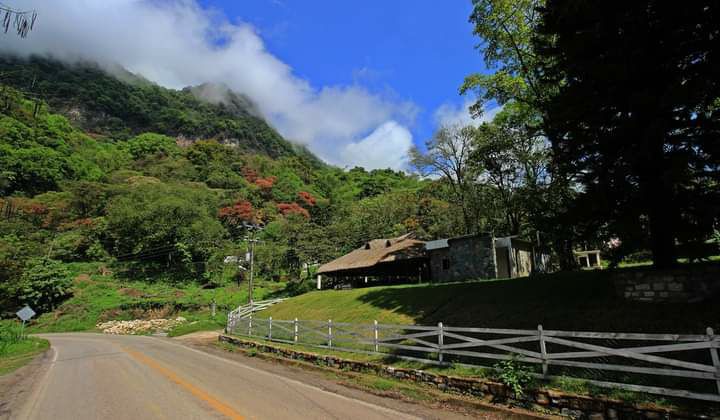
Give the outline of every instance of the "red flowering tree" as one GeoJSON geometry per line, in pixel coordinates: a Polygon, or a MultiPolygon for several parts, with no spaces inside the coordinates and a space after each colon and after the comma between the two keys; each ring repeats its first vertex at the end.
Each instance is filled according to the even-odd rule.
{"type": "Polygon", "coordinates": [[[239,200],[233,205],[221,208],[218,213],[218,217],[233,235],[239,235],[244,228],[243,223],[255,223],[256,216],[256,212],[251,203],[245,200],[239,200]]]}
{"type": "Polygon", "coordinates": [[[297,203],[293,202],[294,203],[278,203],[277,207],[281,214],[288,216],[293,214],[297,214],[309,219],[310,215],[308,211],[297,203]]]}
{"type": "Polygon", "coordinates": [[[302,191],[298,192],[298,197],[301,203],[305,205],[307,207],[311,207],[315,206],[316,202],[316,200],[314,196],[308,192],[302,191]]]}
{"type": "Polygon", "coordinates": [[[267,191],[271,190],[275,183],[277,179],[274,175],[266,178],[257,178],[254,182],[255,184],[263,190],[267,190],[267,191]]]}

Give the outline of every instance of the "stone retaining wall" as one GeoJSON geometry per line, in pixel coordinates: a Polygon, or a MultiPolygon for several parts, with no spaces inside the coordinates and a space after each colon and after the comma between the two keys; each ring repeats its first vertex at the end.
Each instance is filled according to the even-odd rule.
{"type": "Polygon", "coordinates": [[[626,269],[615,272],[613,276],[618,295],[626,299],[647,302],[681,302],[692,303],[702,301],[720,295],[720,264],[703,264],[662,270],[657,270],[646,268],[626,269]]]}
{"type": "MultiPolygon", "coordinates": [[[[490,397],[494,400],[502,401],[515,400],[515,396],[509,387],[503,384],[484,379],[456,377],[426,372],[421,370],[400,368],[369,362],[352,361],[335,356],[323,355],[283,348],[236,337],[220,335],[219,341],[245,348],[253,348],[264,353],[272,353],[284,358],[307,362],[336,369],[368,373],[369,372],[382,376],[422,383],[436,387],[441,390],[469,396],[484,398],[490,397]]],[[[524,399],[517,402],[541,412],[557,414],[576,419],[606,420],[643,419],[679,419],[718,418],[701,413],[689,413],[651,408],[629,404],[622,401],[603,398],[598,398],[569,394],[557,391],[556,390],[527,390],[524,399]]]]}

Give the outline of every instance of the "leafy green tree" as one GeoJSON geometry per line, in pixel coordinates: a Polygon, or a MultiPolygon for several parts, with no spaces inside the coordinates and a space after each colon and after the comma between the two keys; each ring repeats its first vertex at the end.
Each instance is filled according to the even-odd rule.
{"type": "Polygon", "coordinates": [[[471,126],[447,126],[439,129],[431,139],[426,142],[426,152],[422,152],[419,148],[415,147],[410,151],[411,163],[418,172],[424,176],[436,176],[449,186],[452,196],[452,202],[462,211],[464,233],[476,233],[481,229],[478,223],[480,208],[479,195],[475,180],[477,175],[470,160],[476,129],[471,126]]]}
{"type": "Polygon", "coordinates": [[[107,211],[107,234],[112,244],[112,253],[117,256],[125,256],[130,255],[130,259],[151,262],[162,262],[171,267],[198,274],[216,246],[221,243],[226,233],[214,215],[218,206],[216,198],[206,190],[191,187],[171,186],[160,184],[150,184],[136,186],[128,194],[116,197],[109,203],[107,211]]]}
{"type": "Polygon", "coordinates": [[[718,36],[720,29],[720,6],[712,1],[692,2],[679,7],[675,4],[652,0],[633,2],[602,2],[567,0],[549,0],[542,16],[542,25],[536,41],[541,59],[544,85],[560,88],[543,104],[557,164],[563,172],[583,185],[583,195],[594,204],[594,215],[607,222],[607,230],[624,241],[643,246],[636,236],[625,234],[641,228],[652,252],[655,267],[666,267],[676,263],[678,241],[704,241],[710,236],[720,208],[720,151],[717,140],[720,135],[720,87],[716,75],[720,59],[718,36]]]}
{"type": "Polygon", "coordinates": [[[45,258],[35,258],[27,261],[22,275],[20,281],[15,290],[16,298],[19,303],[29,305],[38,312],[41,313],[54,310],[57,305],[70,296],[71,292],[72,281],[70,273],[67,269],[61,262],[45,258]]]}
{"type": "Polygon", "coordinates": [[[500,104],[517,102],[537,110],[541,99],[546,97],[549,86],[540,82],[539,70],[542,58],[535,50],[533,38],[540,21],[539,8],[543,6],[545,0],[473,0],[473,11],[469,20],[474,26],[474,32],[482,41],[477,48],[482,49],[485,65],[496,70],[490,74],[476,73],[467,77],[460,89],[460,93],[476,92],[479,100],[470,110],[476,115],[482,114],[485,103],[496,101],[500,104]]]}
{"type": "Polygon", "coordinates": [[[153,133],[143,133],[129,140],[125,144],[126,150],[131,154],[134,159],[139,159],[149,157],[158,154],[169,156],[179,152],[179,148],[173,138],[164,135],[153,133]]]}
{"type": "Polygon", "coordinates": [[[509,104],[492,122],[482,124],[476,131],[471,158],[479,183],[487,187],[483,189],[483,194],[494,207],[493,212],[500,221],[493,230],[497,232],[504,232],[515,235],[527,232],[531,218],[532,201],[537,199],[549,180],[548,168],[549,158],[549,149],[544,137],[539,135],[532,122],[526,122],[530,116],[517,111],[515,104],[509,104]]]}

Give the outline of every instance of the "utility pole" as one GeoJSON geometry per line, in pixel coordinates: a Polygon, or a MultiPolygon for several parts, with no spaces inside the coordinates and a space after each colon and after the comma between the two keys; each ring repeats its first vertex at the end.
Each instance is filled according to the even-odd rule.
{"type": "Polygon", "coordinates": [[[243,223],[244,227],[248,229],[251,233],[251,237],[249,239],[245,238],[249,244],[249,251],[250,269],[248,285],[248,301],[250,312],[251,314],[253,310],[253,292],[254,270],[254,260],[255,244],[259,241],[256,237],[256,232],[264,228],[260,225],[247,223],[243,223]]]}

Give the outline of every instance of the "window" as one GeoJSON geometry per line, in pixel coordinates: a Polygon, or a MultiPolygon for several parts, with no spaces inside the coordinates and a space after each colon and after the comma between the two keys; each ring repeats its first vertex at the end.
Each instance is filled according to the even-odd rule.
{"type": "Polygon", "coordinates": [[[442,263],[442,269],[444,270],[448,270],[450,267],[450,262],[449,258],[443,258],[442,263]]]}

